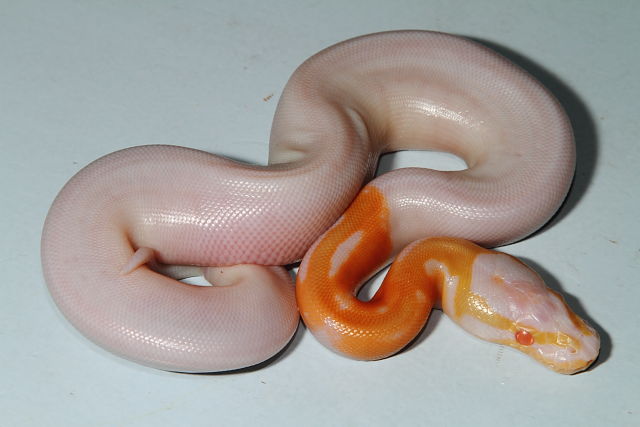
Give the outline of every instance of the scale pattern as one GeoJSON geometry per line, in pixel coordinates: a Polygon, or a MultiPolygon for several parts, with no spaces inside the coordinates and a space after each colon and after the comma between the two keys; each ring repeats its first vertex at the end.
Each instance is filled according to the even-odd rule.
{"type": "Polygon", "coordinates": [[[194,372],[236,369],[263,361],[281,349],[294,333],[298,320],[293,287],[284,271],[275,267],[224,267],[216,277],[233,276],[232,287],[193,287],[157,273],[153,263],[172,265],[227,266],[240,264],[283,265],[300,260],[315,240],[337,220],[374,172],[379,154],[404,149],[446,150],[464,158],[470,169],[454,173],[412,169],[393,172],[374,181],[388,199],[395,246],[403,245],[425,234],[445,233],[493,246],[520,239],[546,222],[564,199],[573,175],[574,147],[569,122],[556,100],[533,78],[492,51],[461,37],[424,31],[378,33],[339,43],[306,60],[291,77],[278,104],[271,133],[269,166],[250,166],[189,148],[170,146],[140,146],[112,153],[88,165],[70,180],[55,199],[45,223],[42,239],[42,260],[45,279],[56,304],[73,325],[94,342],[123,357],[161,369],[194,372]],[[152,248],[153,262],[122,272],[137,251],[152,248]]]}

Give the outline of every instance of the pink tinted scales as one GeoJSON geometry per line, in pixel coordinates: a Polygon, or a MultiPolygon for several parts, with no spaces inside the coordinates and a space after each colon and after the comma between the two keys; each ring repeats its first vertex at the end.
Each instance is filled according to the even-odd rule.
{"type": "Polygon", "coordinates": [[[373,183],[389,203],[389,222],[393,235],[393,254],[410,241],[433,234],[446,234],[493,246],[517,240],[534,231],[552,215],[565,196],[573,174],[574,149],[570,126],[557,101],[535,80],[497,54],[462,37],[423,31],[377,33],[339,43],[311,57],[293,73],[280,99],[271,134],[269,166],[263,167],[246,165],[189,148],[170,146],[140,146],[112,153],[85,167],[64,186],[51,207],[42,235],[42,261],[45,278],[54,300],[71,323],[94,342],[123,357],[161,369],[195,372],[236,369],[263,361],[281,349],[294,333],[298,320],[292,284],[283,270],[273,267],[232,267],[241,279],[228,286],[194,287],[158,273],[163,265],[226,266],[241,264],[284,265],[300,259],[318,237],[337,220],[374,172],[380,153],[404,149],[446,150],[461,156],[469,167],[466,171],[444,172],[411,168],[377,178],[373,183]],[[149,248],[154,261],[127,272],[135,252],[149,248]]]}

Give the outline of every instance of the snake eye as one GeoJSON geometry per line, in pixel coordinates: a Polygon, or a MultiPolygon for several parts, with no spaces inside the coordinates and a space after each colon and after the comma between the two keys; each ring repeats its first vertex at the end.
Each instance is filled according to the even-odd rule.
{"type": "Polygon", "coordinates": [[[515,334],[515,338],[518,343],[525,346],[529,346],[533,344],[534,343],[534,339],[533,335],[529,332],[525,330],[518,330],[515,334]]]}

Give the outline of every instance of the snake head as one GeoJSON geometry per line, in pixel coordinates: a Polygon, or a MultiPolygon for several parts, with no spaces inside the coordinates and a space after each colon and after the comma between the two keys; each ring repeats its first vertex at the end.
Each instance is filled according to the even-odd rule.
{"type": "Polygon", "coordinates": [[[450,306],[455,312],[453,316],[463,328],[483,339],[512,347],[532,357],[554,371],[565,374],[572,374],[584,370],[596,359],[599,352],[600,340],[596,331],[571,310],[559,293],[547,287],[542,279],[535,271],[514,257],[492,251],[488,253],[479,254],[474,261],[470,286],[458,288],[450,306]]]}

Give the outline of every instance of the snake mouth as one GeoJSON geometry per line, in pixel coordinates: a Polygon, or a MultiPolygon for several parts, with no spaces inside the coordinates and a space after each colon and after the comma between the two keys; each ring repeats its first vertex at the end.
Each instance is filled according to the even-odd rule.
{"type": "Polygon", "coordinates": [[[567,362],[548,365],[548,367],[554,371],[562,374],[569,375],[577,374],[581,372],[585,371],[591,366],[595,359],[588,360],[578,360],[571,362],[567,362]]]}
{"type": "Polygon", "coordinates": [[[590,368],[597,358],[593,358],[595,359],[592,359],[588,361],[587,362],[583,370],[588,370],[586,369],[590,368]]]}

